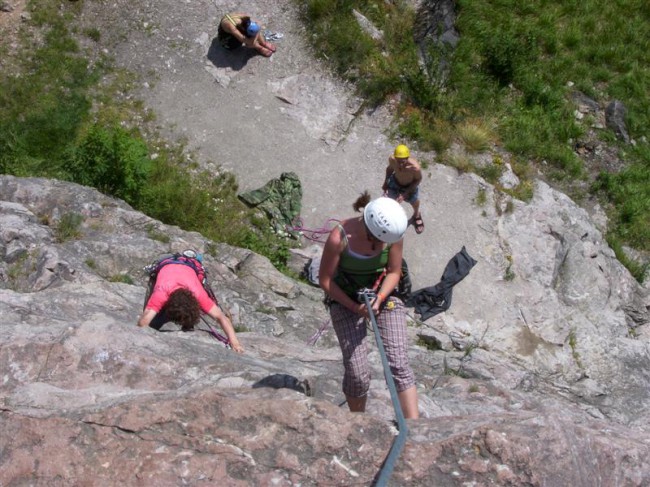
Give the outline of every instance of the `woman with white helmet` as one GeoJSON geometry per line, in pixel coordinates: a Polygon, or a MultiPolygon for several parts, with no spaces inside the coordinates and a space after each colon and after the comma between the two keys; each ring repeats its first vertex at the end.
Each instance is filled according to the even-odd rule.
{"type": "Polygon", "coordinates": [[[377,297],[371,304],[384,345],[404,416],[410,418],[418,418],[418,401],[413,371],[408,363],[406,321],[403,302],[392,294],[400,281],[403,246],[403,237],[408,225],[406,214],[398,202],[384,196],[371,201],[367,191],[353,205],[355,211],[363,210],[362,216],[344,220],[331,231],[323,252],[319,274],[319,283],[328,295],[332,322],[342,350],[345,371],[343,381],[343,388],[350,410],[354,412],[364,412],[370,381],[370,370],[368,364],[366,343],[368,310],[364,302],[358,298],[358,290],[376,287],[377,297]],[[385,270],[385,278],[379,280],[385,270]]]}

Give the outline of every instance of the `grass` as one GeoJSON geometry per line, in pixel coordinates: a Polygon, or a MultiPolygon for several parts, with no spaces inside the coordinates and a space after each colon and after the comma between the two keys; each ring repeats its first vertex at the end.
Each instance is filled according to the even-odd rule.
{"type": "Polygon", "coordinates": [[[441,344],[438,340],[433,337],[424,335],[418,335],[418,338],[416,342],[416,345],[420,346],[427,349],[427,350],[432,351],[442,350],[441,344]]]}
{"type": "Polygon", "coordinates": [[[594,190],[605,194],[616,209],[612,212],[614,216],[614,229],[611,233],[612,239],[625,243],[637,249],[650,250],[650,148],[645,147],[632,149],[636,152],[646,152],[636,158],[635,162],[617,174],[602,173],[594,185],[594,190]]]}
{"type": "Polygon", "coordinates": [[[571,349],[572,356],[577,366],[582,369],[583,367],[579,353],[577,350],[577,338],[575,329],[571,329],[568,334],[567,339],[568,344],[571,349]]]}
{"type": "Polygon", "coordinates": [[[71,240],[79,239],[82,236],[80,227],[83,222],[83,216],[76,213],[65,213],[61,218],[55,230],[55,235],[57,242],[62,243],[71,240]]]}
{"type": "Polygon", "coordinates": [[[624,250],[620,240],[616,236],[616,235],[612,233],[607,237],[607,242],[614,251],[617,257],[628,269],[638,282],[644,282],[648,275],[650,270],[650,263],[640,264],[639,262],[632,260],[624,250]]]}
{"type": "MultiPolygon", "coordinates": [[[[137,81],[131,73],[114,69],[107,58],[81,50],[71,29],[81,6],[73,2],[62,3],[55,0],[29,0],[28,7],[32,20],[21,25],[22,48],[14,60],[3,59],[3,69],[0,73],[0,173],[22,176],[36,176],[61,179],[94,187],[107,194],[123,199],[135,208],[164,223],[199,232],[210,239],[249,249],[266,256],[281,270],[285,270],[293,240],[279,237],[272,232],[268,221],[260,219],[237,199],[237,183],[229,173],[212,174],[198,170],[183,144],[165,142],[152,128],[153,116],[143,108],[142,103],[126,95],[137,81]],[[43,33],[42,42],[34,43],[34,32],[43,33]]],[[[79,223],[72,215],[61,220],[56,232],[60,241],[76,238],[79,223]]],[[[101,38],[101,32],[90,25],[80,33],[96,42],[101,38]]],[[[166,237],[153,232],[150,237],[162,241],[166,237]]]]}
{"type": "Polygon", "coordinates": [[[123,283],[131,285],[132,285],[136,284],[133,278],[127,274],[115,274],[117,275],[110,276],[108,279],[109,282],[123,283]]]}
{"type": "MultiPolygon", "coordinates": [[[[628,110],[626,121],[628,131],[637,146],[622,146],[609,130],[599,130],[598,135],[604,143],[620,147],[626,168],[618,174],[602,174],[593,189],[608,207],[612,223],[611,232],[617,239],[637,249],[650,251],[650,150],[645,136],[650,126],[650,4],[644,0],[592,0],[557,2],[542,0],[460,0],[456,3],[457,15],[456,26],[461,38],[452,54],[431,44],[423,46],[429,55],[424,65],[419,64],[413,35],[415,14],[405,1],[375,2],[364,0],[310,0],[299,3],[316,52],[330,63],[339,75],[355,83],[369,104],[398,99],[394,137],[413,140],[420,150],[444,153],[453,139],[460,140],[468,153],[480,152],[497,143],[515,155],[514,171],[522,181],[522,187],[507,191],[514,196],[531,199],[533,167],[546,167],[548,178],[565,183],[592,177],[573,150],[573,144],[591,130],[590,119],[576,120],[570,94],[578,90],[603,105],[614,99],[622,100],[628,110]],[[354,7],[385,32],[383,42],[374,41],[359,28],[350,12],[354,7]],[[450,64],[444,85],[440,80],[438,65],[443,56],[450,64]],[[478,131],[478,127],[491,127],[491,131],[478,131]]],[[[474,170],[466,161],[447,157],[446,161],[461,171],[474,170]]]]}
{"type": "Polygon", "coordinates": [[[481,187],[477,190],[477,194],[474,200],[475,204],[480,207],[482,207],[486,205],[487,201],[487,192],[485,188],[481,187]]]}
{"type": "Polygon", "coordinates": [[[511,255],[507,255],[506,257],[507,263],[508,261],[504,274],[503,279],[506,281],[511,281],[515,279],[516,275],[512,269],[513,265],[513,259],[511,255]]]}
{"type": "Polygon", "coordinates": [[[159,241],[163,243],[170,243],[171,239],[168,234],[160,230],[156,229],[153,224],[146,225],[147,237],[151,239],[159,241]]]}
{"type": "Polygon", "coordinates": [[[493,139],[491,132],[487,125],[481,121],[467,120],[457,126],[456,131],[466,150],[470,153],[478,153],[487,151],[490,147],[490,144],[493,139]]]}
{"type": "Polygon", "coordinates": [[[29,256],[29,252],[22,252],[19,256],[9,267],[7,271],[7,279],[10,285],[10,289],[17,290],[15,284],[19,277],[27,277],[30,271],[25,269],[25,265],[29,256]]]}

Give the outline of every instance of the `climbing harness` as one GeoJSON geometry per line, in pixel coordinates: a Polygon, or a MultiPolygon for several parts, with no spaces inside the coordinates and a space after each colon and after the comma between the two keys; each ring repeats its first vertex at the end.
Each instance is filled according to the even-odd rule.
{"type": "Polygon", "coordinates": [[[375,316],[372,310],[371,299],[376,298],[376,294],[370,290],[364,290],[362,294],[367,308],[374,332],[384,371],[386,381],[390,394],[397,421],[397,426],[399,431],[398,436],[394,439],[389,452],[382,465],[381,469],[375,478],[374,487],[382,487],[386,485],[394,468],[395,462],[399,456],[404,446],[408,432],[406,421],[403,414],[397,393],[395,384],[391,373],[375,316]]]}
{"type": "MultiPolygon", "coordinates": [[[[373,297],[374,298],[383,278],[386,276],[387,271],[385,268],[374,283],[372,288],[365,288],[357,291],[357,300],[360,302],[364,302],[363,293],[367,292],[372,293],[373,297]]],[[[314,346],[319,339],[326,331],[331,323],[331,318],[324,320],[318,330],[306,341],[309,346],[314,346]]],[[[390,310],[394,307],[394,303],[389,301],[383,304],[390,310]]],[[[325,304],[329,307],[331,302],[326,294],[325,304]]]]}

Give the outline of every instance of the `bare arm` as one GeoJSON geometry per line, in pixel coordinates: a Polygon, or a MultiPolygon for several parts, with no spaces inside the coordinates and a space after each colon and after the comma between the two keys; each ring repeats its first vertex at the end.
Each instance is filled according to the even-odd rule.
{"type": "Polygon", "coordinates": [[[153,319],[157,314],[157,312],[151,309],[145,309],[139,319],[137,325],[140,327],[145,327],[149,326],[149,325],[153,319]]]}
{"type": "MultiPolygon", "coordinates": [[[[240,43],[246,44],[248,40],[245,35],[240,32],[237,28],[237,26],[232,23],[225,15],[221,22],[221,28],[226,32],[230,34],[237,39],[240,43]]],[[[245,16],[244,14],[236,13],[229,14],[229,15],[238,17],[245,16]]]]}
{"type": "Polygon", "coordinates": [[[215,304],[207,314],[216,321],[217,321],[229,340],[232,347],[235,352],[243,354],[244,350],[239,341],[237,337],[233,326],[231,322],[218,305],[215,304]]]}
{"type": "Polygon", "coordinates": [[[380,305],[394,290],[398,286],[401,275],[403,248],[403,239],[398,242],[391,245],[389,252],[387,268],[387,273],[377,293],[378,298],[373,304],[373,311],[377,313],[380,305]]]}
{"type": "Polygon", "coordinates": [[[343,291],[333,280],[340,260],[340,253],[342,252],[344,244],[342,241],[340,229],[338,227],[331,231],[324,248],[319,271],[319,283],[321,288],[329,295],[331,299],[339,303],[355,313],[362,314],[362,305],[349,297],[343,291]]]}

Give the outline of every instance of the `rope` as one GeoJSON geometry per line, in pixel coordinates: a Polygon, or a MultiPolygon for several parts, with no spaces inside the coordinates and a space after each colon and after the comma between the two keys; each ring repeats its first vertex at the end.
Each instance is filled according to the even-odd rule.
{"type": "Polygon", "coordinates": [[[322,227],[314,229],[308,229],[304,227],[302,219],[299,216],[294,222],[294,226],[290,227],[287,227],[287,231],[294,232],[300,232],[306,239],[324,244],[331,230],[330,225],[332,222],[337,223],[341,222],[333,218],[329,218],[322,227]]]}
{"type": "Polygon", "coordinates": [[[208,328],[208,330],[202,329],[204,328],[197,327],[199,330],[207,332],[217,340],[224,344],[225,348],[231,348],[228,338],[219,333],[215,328],[208,323],[204,316],[201,316],[201,320],[208,328]]]}
{"type": "Polygon", "coordinates": [[[376,320],[372,308],[370,300],[371,293],[367,291],[363,293],[365,302],[375,334],[378,348],[382,362],[386,381],[390,394],[397,421],[397,425],[399,432],[398,436],[394,439],[389,452],[385,459],[373,485],[376,487],[382,487],[386,485],[394,468],[395,461],[397,460],[405,443],[408,432],[407,424],[402,411],[397,394],[396,387],[388,363],[385,351],[376,320]]]}
{"type": "Polygon", "coordinates": [[[319,339],[324,333],[325,332],[329,325],[331,320],[329,318],[323,321],[323,322],[317,331],[308,339],[307,344],[310,346],[314,346],[319,339]]]}

